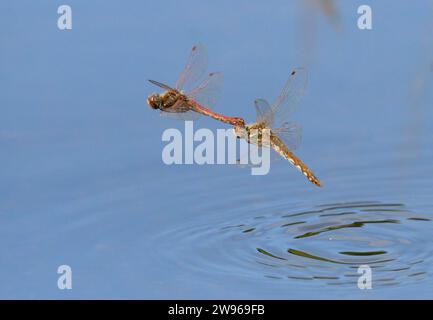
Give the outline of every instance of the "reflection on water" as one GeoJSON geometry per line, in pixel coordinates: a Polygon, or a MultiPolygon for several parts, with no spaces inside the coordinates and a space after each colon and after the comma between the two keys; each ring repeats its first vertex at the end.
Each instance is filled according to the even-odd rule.
{"type": "Polygon", "coordinates": [[[306,4],[312,6],[317,7],[333,24],[337,24],[338,20],[338,14],[336,6],[334,0],[310,0],[306,2],[306,4]]]}
{"type": "Polygon", "coordinates": [[[333,29],[338,30],[341,28],[338,10],[334,0],[299,0],[300,12],[298,19],[299,21],[298,25],[299,31],[297,32],[298,38],[298,45],[299,55],[302,59],[304,65],[310,65],[316,58],[317,50],[318,34],[322,28],[318,24],[321,16],[325,17],[326,23],[332,25],[333,29]]]}
{"type": "Polygon", "coordinates": [[[275,279],[287,281],[306,281],[310,284],[356,286],[359,276],[357,268],[361,265],[369,265],[373,271],[373,286],[377,287],[404,284],[424,279],[427,275],[428,266],[431,262],[431,240],[417,232],[418,223],[430,223],[430,219],[422,215],[410,211],[404,204],[367,201],[328,204],[294,212],[265,213],[240,220],[217,222],[207,225],[197,225],[162,235],[170,243],[178,243],[182,250],[194,250],[182,257],[183,267],[192,268],[196,271],[212,274],[216,272],[259,278],[275,279]]]}

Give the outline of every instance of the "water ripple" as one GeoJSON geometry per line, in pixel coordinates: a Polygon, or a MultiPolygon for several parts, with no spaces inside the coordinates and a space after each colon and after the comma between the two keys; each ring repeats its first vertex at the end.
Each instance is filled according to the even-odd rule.
{"type": "Polygon", "coordinates": [[[327,285],[356,286],[359,275],[357,270],[360,265],[369,265],[373,271],[373,286],[377,287],[399,285],[421,280],[428,276],[427,270],[431,262],[432,239],[426,237],[427,232],[417,232],[420,227],[431,228],[429,217],[414,213],[401,203],[386,203],[370,201],[325,204],[295,211],[275,212],[260,209],[260,214],[248,215],[228,221],[217,217],[207,217],[201,221],[187,222],[176,229],[169,230],[157,236],[158,248],[165,252],[164,256],[179,267],[188,269],[210,276],[217,273],[262,279],[297,282],[303,281],[312,285],[327,285]],[[173,261],[173,249],[180,253],[173,261]]]}

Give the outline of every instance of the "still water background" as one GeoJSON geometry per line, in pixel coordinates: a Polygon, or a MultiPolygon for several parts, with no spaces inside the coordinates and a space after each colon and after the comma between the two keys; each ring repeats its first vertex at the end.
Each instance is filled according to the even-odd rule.
{"type": "MultiPolygon", "coordinates": [[[[0,183],[0,298],[357,298],[432,298],[432,261],[433,175],[431,75],[433,58],[433,5],[428,1],[372,2],[374,30],[362,31],[357,28],[357,8],[366,1],[334,1],[336,16],[329,17],[316,6],[306,6],[300,1],[181,1],[141,2],[67,1],[73,12],[73,30],[57,30],[57,8],[63,1],[3,1],[0,6],[0,183]],[[182,122],[162,118],[145,104],[145,97],[156,90],[146,80],[150,78],[173,84],[183,66],[193,42],[202,41],[209,50],[209,69],[225,73],[225,89],[214,110],[254,121],[253,99],[262,97],[274,100],[293,66],[307,66],[309,73],[308,90],[292,120],[303,125],[303,144],[297,153],[325,184],[322,190],[314,186],[287,163],[279,162],[267,176],[250,176],[250,171],[231,166],[165,166],[161,159],[163,129],[184,127],[182,122]],[[369,264],[373,271],[373,290],[361,290],[356,286],[358,265],[369,264]],[[73,290],[57,289],[57,266],[64,264],[72,266],[73,290]]],[[[194,126],[215,129],[228,127],[203,117],[194,126]]]]}

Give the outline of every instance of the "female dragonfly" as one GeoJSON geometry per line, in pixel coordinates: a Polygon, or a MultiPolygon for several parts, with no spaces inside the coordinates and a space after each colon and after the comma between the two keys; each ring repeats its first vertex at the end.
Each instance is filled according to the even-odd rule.
{"type": "Polygon", "coordinates": [[[314,175],[311,171],[291,150],[296,149],[300,142],[301,132],[300,127],[293,123],[285,122],[288,117],[294,110],[298,102],[304,93],[307,81],[307,74],[304,69],[299,68],[292,71],[281,93],[275,102],[271,106],[266,100],[260,99],[255,100],[255,105],[257,117],[256,122],[246,125],[236,125],[234,128],[235,135],[239,138],[245,139],[250,143],[255,144],[261,147],[270,147],[304,174],[308,180],[317,186],[321,186],[321,182],[314,175]],[[275,121],[279,122],[280,126],[275,126],[275,121]],[[267,130],[266,135],[264,130],[267,130]]]}
{"type": "Polygon", "coordinates": [[[222,122],[230,124],[244,126],[244,119],[236,117],[228,117],[214,112],[203,106],[210,106],[216,102],[216,98],[222,87],[223,78],[221,73],[214,72],[209,74],[205,80],[197,87],[191,89],[203,76],[206,68],[207,60],[206,50],[200,43],[193,46],[187,62],[174,88],[159,82],[152,80],[148,80],[153,84],[165,90],[162,94],[151,94],[147,99],[148,105],[153,109],[160,109],[162,115],[170,114],[185,120],[191,120],[195,118],[200,114],[211,117],[222,122]],[[188,90],[185,94],[183,89],[188,90]]]}

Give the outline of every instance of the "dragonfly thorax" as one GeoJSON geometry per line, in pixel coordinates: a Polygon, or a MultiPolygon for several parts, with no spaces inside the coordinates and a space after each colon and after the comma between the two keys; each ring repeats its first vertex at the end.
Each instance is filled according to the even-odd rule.
{"type": "Polygon", "coordinates": [[[239,138],[244,139],[249,142],[260,146],[265,145],[269,145],[271,135],[273,134],[271,130],[263,124],[257,123],[253,123],[245,126],[235,126],[233,130],[234,130],[234,135],[239,138]]]}

